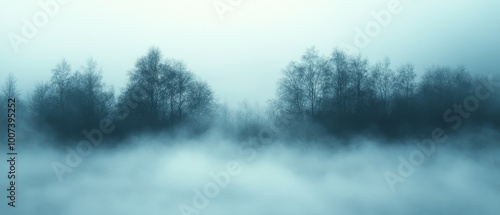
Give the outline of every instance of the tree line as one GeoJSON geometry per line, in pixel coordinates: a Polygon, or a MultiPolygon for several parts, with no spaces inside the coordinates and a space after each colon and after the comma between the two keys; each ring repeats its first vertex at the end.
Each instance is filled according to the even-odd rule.
{"type": "MultiPolygon", "coordinates": [[[[307,49],[299,61],[292,61],[283,71],[282,77],[279,81],[275,99],[270,102],[268,111],[243,103],[239,110],[234,111],[216,101],[212,90],[208,84],[197,77],[180,61],[164,58],[159,48],[151,48],[145,55],[140,57],[128,74],[129,78],[126,87],[117,95],[112,87],[102,81],[102,68],[92,58],[76,70],[65,60],[60,61],[52,70],[52,75],[49,80],[38,83],[26,101],[20,101],[29,114],[30,124],[45,132],[68,138],[81,138],[82,129],[94,129],[102,119],[108,119],[118,126],[114,137],[122,137],[144,131],[171,131],[182,127],[197,133],[216,127],[239,137],[255,136],[262,128],[275,121],[287,121],[290,131],[307,127],[321,130],[338,136],[370,132],[388,137],[396,137],[425,131],[430,128],[449,125],[455,127],[467,120],[469,125],[475,125],[500,127],[500,115],[497,110],[500,106],[500,97],[490,92],[488,99],[477,99],[479,107],[475,109],[472,117],[469,109],[476,101],[465,99],[475,94],[487,95],[488,87],[477,90],[486,77],[472,75],[463,67],[436,66],[427,68],[421,77],[417,76],[414,66],[410,64],[393,66],[388,58],[372,64],[362,55],[352,55],[337,49],[327,56],[321,54],[314,48],[307,49]]],[[[2,99],[19,96],[15,77],[11,74],[3,84],[1,94],[2,99]]]]}
{"type": "Polygon", "coordinates": [[[287,118],[299,124],[310,123],[319,125],[329,133],[340,135],[371,131],[386,136],[400,136],[448,125],[455,127],[467,119],[472,125],[477,124],[489,126],[499,126],[500,115],[497,110],[500,106],[500,96],[494,94],[481,84],[487,77],[478,75],[474,77],[462,66],[457,67],[439,66],[428,67],[419,81],[413,64],[393,66],[388,58],[370,65],[368,60],[360,55],[351,55],[341,50],[336,49],[329,56],[323,56],[314,48],[310,48],[303,55],[300,60],[291,62],[283,71],[283,76],[278,84],[277,97],[272,103],[276,117],[287,118]],[[476,94],[487,95],[485,101],[475,98],[476,94]],[[474,112],[473,117],[468,113],[462,112],[474,112]]]}
{"type": "Polygon", "coordinates": [[[73,69],[69,63],[64,59],[53,68],[50,80],[38,83],[28,100],[32,123],[46,132],[69,138],[79,138],[83,129],[89,130],[98,126],[101,120],[107,119],[115,123],[119,129],[113,134],[117,136],[124,136],[140,131],[154,131],[165,130],[189,124],[193,128],[201,130],[206,129],[211,115],[214,101],[213,93],[208,84],[200,80],[181,62],[174,60],[164,59],[159,49],[151,48],[146,55],[139,58],[134,67],[129,73],[129,79],[127,85],[120,95],[116,96],[113,88],[105,84],[102,79],[102,70],[94,59],[90,59],[80,69],[73,69]]]}

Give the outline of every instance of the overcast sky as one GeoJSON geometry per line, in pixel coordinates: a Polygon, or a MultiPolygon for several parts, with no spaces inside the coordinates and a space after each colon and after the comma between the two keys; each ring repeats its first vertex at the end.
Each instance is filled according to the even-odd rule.
{"type": "MultiPolygon", "coordinates": [[[[388,4],[390,0],[241,0],[241,4],[232,6],[228,3],[236,0],[146,0],[140,1],[118,0],[70,0],[49,17],[46,24],[41,26],[33,37],[25,40],[26,44],[12,45],[12,35],[23,37],[22,29],[25,25],[24,18],[33,22],[34,16],[43,22],[43,10],[37,1],[0,0],[0,78],[2,82],[10,71],[16,75],[23,94],[29,93],[37,82],[49,80],[52,68],[63,58],[67,59],[74,69],[78,69],[91,56],[103,67],[104,81],[120,92],[127,80],[127,72],[133,68],[137,58],[145,54],[150,47],[158,46],[166,57],[181,60],[197,75],[211,85],[219,100],[234,106],[242,101],[264,104],[275,95],[276,84],[282,71],[291,60],[298,60],[307,47],[316,46],[323,54],[329,54],[333,48],[342,44],[354,44],[358,28],[364,32],[365,27],[376,20],[371,13],[389,9],[388,4]],[[214,6],[218,2],[233,9],[222,14],[223,21],[214,6]]],[[[422,73],[426,67],[434,65],[465,65],[471,72],[498,73],[496,65],[500,60],[500,36],[500,1],[496,0],[422,0],[418,1],[400,0],[398,8],[401,13],[392,13],[390,22],[360,50],[372,62],[380,60],[386,56],[390,57],[395,65],[410,62],[415,65],[418,73],[422,73]]]]}

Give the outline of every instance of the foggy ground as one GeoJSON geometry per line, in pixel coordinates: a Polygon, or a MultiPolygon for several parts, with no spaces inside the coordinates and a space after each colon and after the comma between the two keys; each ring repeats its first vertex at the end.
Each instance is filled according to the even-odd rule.
{"type": "Polygon", "coordinates": [[[19,150],[18,204],[15,210],[16,214],[64,214],[71,215],[104,214],[309,214],[497,214],[500,209],[500,150],[495,147],[477,148],[474,141],[498,140],[498,133],[494,133],[487,138],[481,139],[486,133],[451,138],[446,144],[437,146],[435,152],[424,160],[403,183],[396,183],[394,193],[383,175],[388,171],[398,174],[399,155],[407,159],[416,148],[410,141],[390,146],[380,141],[359,139],[348,147],[313,147],[314,143],[289,143],[277,142],[260,147],[242,146],[225,140],[221,135],[211,134],[197,140],[184,140],[180,138],[156,137],[134,137],[117,149],[94,148],[71,173],[64,174],[60,183],[52,167],[53,162],[64,163],[67,151],[57,150],[40,143],[47,140],[40,138],[38,143],[34,142],[19,150]],[[193,189],[203,192],[205,185],[215,182],[209,172],[221,173],[233,161],[237,161],[240,173],[229,175],[229,181],[225,187],[219,186],[215,197],[200,197],[193,189]],[[180,208],[189,209],[182,212],[180,208]]]}

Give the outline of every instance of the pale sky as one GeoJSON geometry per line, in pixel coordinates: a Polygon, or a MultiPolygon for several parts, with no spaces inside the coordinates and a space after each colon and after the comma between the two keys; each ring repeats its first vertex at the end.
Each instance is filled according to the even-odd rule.
{"type": "MultiPolygon", "coordinates": [[[[19,44],[17,53],[10,41],[12,35],[23,37],[24,17],[32,23],[34,18],[43,21],[44,11],[37,1],[0,0],[0,82],[4,80],[8,73],[12,72],[16,75],[23,94],[30,93],[37,81],[48,81],[53,67],[63,58],[67,59],[74,69],[79,69],[89,57],[94,58],[103,69],[104,81],[120,92],[128,79],[127,72],[133,68],[137,59],[145,54],[151,46],[159,47],[165,57],[181,60],[199,77],[209,83],[220,101],[235,105],[243,101],[264,104],[275,95],[276,84],[283,70],[291,60],[298,60],[307,48],[315,46],[324,54],[328,54],[336,47],[346,43],[352,44],[357,35],[356,28],[364,29],[368,24],[377,20],[371,13],[388,9],[389,0],[242,0],[240,4],[231,6],[228,2],[238,2],[234,0],[145,0],[141,1],[119,0],[66,0],[68,4],[59,4],[59,9],[37,28],[38,32],[24,44],[19,44]],[[230,7],[221,20],[214,6],[216,2],[230,7]]],[[[437,65],[465,65],[471,72],[500,73],[496,65],[500,60],[500,21],[500,1],[494,0],[475,1],[471,0],[398,0],[400,13],[391,13],[391,19],[361,52],[372,62],[380,60],[388,55],[395,65],[410,62],[414,64],[418,73],[422,73],[426,67],[437,65]]],[[[56,0],[42,0],[39,2],[48,2],[56,0]]]]}

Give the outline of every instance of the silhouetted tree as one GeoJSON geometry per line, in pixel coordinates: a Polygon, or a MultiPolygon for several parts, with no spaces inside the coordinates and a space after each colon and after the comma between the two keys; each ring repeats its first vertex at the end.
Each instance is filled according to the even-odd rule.
{"type": "Polygon", "coordinates": [[[164,75],[165,65],[161,62],[162,60],[161,52],[156,47],[149,50],[146,56],[139,58],[134,69],[130,72],[130,83],[129,87],[137,89],[141,89],[140,94],[135,98],[138,106],[135,110],[134,114],[139,115],[144,121],[153,125],[157,125],[162,119],[160,110],[162,109],[161,96],[166,92],[162,92],[161,83],[162,75],[164,75]]]}
{"type": "Polygon", "coordinates": [[[405,106],[409,106],[414,98],[415,96],[417,84],[416,79],[417,76],[414,70],[414,66],[410,64],[406,64],[399,67],[396,72],[395,81],[395,87],[398,103],[398,104],[402,104],[405,106]]]}
{"type": "Polygon", "coordinates": [[[73,137],[81,134],[82,129],[90,129],[99,127],[99,122],[103,119],[111,117],[112,109],[114,106],[114,94],[112,89],[106,89],[105,85],[102,80],[102,72],[94,60],[89,59],[86,65],[82,67],[82,71],[72,72],[71,67],[66,60],[62,60],[52,71],[52,77],[49,83],[40,82],[35,88],[30,100],[30,106],[35,122],[39,125],[48,126],[48,129],[55,131],[60,135],[66,137],[73,137]]]}
{"type": "Polygon", "coordinates": [[[332,54],[330,60],[332,64],[331,74],[332,76],[330,86],[331,84],[331,90],[333,94],[333,100],[334,110],[338,115],[342,116],[348,113],[350,104],[350,99],[352,95],[351,87],[352,81],[352,74],[350,70],[349,60],[349,56],[344,52],[340,50],[335,50],[332,54]]]}
{"type": "Polygon", "coordinates": [[[81,118],[82,126],[89,129],[98,126],[100,121],[106,118],[110,118],[114,107],[114,96],[113,89],[106,89],[106,87],[102,80],[102,69],[98,68],[98,64],[93,59],[89,59],[84,67],[82,67],[81,72],[76,72],[73,77],[74,86],[72,86],[72,106],[74,106],[74,110],[81,118]]]}
{"type": "Polygon", "coordinates": [[[304,75],[302,70],[300,64],[296,62],[292,62],[284,71],[284,77],[280,80],[277,93],[278,97],[275,103],[275,108],[282,110],[282,113],[286,115],[290,118],[301,121],[304,119],[305,103],[305,92],[302,85],[304,75]]]}
{"type": "Polygon", "coordinates": [[[454,104],[465,98],[469,92],[472,84],[470,74],[468,74],[462,66],[455,69],[448,67],[432,67],[427,70],[425,74],[424,74],[420,83],[419,90],[420,95],[419,102],[422,103],[422,107],[426,112],[426,117],[430,122],[441,121],[443,112],[454,104]]]}
{"type": "Polygon", "coordinates": [[[56,67],[52,70],[51,87],[54,91],[56,98],[55,103],[58,111],[53,113],[62,117],[62,118],[66,118],[66,108],[68,101],[67,97],[69,92],[70,83],[71,67],[64,58],[60,63],[56,65],[56,67]]]}
{"type": "Polygon", "coordinates": [[[36,85],[30,100],[30,104],[31,112],[36,122],[43,127],[48,123],[50,123],[51,118],[53,117],[52,110],[54,106],[53,96],[52,94],[50,85],[43,82],[41,82],[36,85]]]}
{"type": "Polygon", "coordinates": [[[376,101],[375,107],[379,107],[380,113],[387,116],[392,112],[392,108],[393,102],[395,98],[396,78],[394,72],[390,67],[390,61],[387,57],[381,62],[377,63],[373,69],[372,74],[372,82],[375,89],[376,101]]]}
{"type": "Polygon", "coordinates": [[[2,89],[2,100],[4,100],[4,101],[9,98],[19,98],[20,94],[20,92],[17,86],[17,80],[15,76],[11,73],[10,73],[4,83],[2,89]]]}
{"type": "Polygon", "coordinates": [[[368,60],[359,56],[357,57],[351,57],[350,62],[350,66],[352,73],[352,78],[351,91],[353,95],[352,103],[353,107],[353,112],[361,114],[365,109],[369,101],[369,99],[372,93],[370,87],[370,81],[368,73],[369,71],[368,64],[368,60]]]}
{"type": "MultiPolygon", "coordinates": [[[[471,95],[473,91],[471,75],[462,67],[453,68],[447,67],[430,67],[422,77],[422,81],[418,82],[415,68],[410,64],[405,64],[393,69],[388,57],[372,66],[367,59],[360,56],[351,56],[341,50],[335,49],[328,59],[324,58],[313,48],[307,50],[299,62],[292,61],[283,72],[283,76],[278,84],[277,97],[270,105],[276,109],[273,113],[274,118],[286,118],[298,123],[311,122],[319,125],[336,134],[342,134],[370,129],[374,132],[389,136],[396,136],[413,132],[417,133],[429,128],[445,125],[443,114],[445,110],[463,106],[464,99],[471,95]]],[[[486,108],[482,110],[477,110],[475,119],[484,117],[474,123],[490,121],[484,118],[494,115],[491,108],[486,108]]],[[[498,107],[494,101],[498,100],[484,101],[488,107],[498,107]]]]}
{"type": "Polygon", "coordinates": [[[159,48],[151,48],[148,52],[146,56],[139,58],[134,69],[130,73],[130,78],[127,87],[118,100],[118,106],[130,106],[130,112],[127,117],[121,120],[125,127],[142,129],[147,128],[157,129],[161,128],[189,122],[197,123],[198,127],[202,124],[206,125],[212,115],[213,107],[213,94],[208,84],[200,81],[191,73],[183,63],[173,60],[163,60],[159,48]]]}
{"type": "Polygon", "coordinates": [[[302,57],[301,62],[292,62],[284,72],[285,77],[280,81],[278,91],[279,98],[276,102],[277,107],[281,109],[288,115],[296,119],[311,121],[315,121],[320,113],[327,100],[326,96],[328,89],[327,90],[328,61],[321,56],[315,48],[309,48],[302,57]]]}
{"type": "MultiPolygon", "coordinates": [[[[20,92],[17,85],[17,79],[11,72],[7,77],[0,89],[1,89],[0,95],[1,105],[0,110],[2,115],[3,115],[7,113],[7,103],[9,98],[15,98],[16,100],[16,109],[20,112],[19,110],[22,108],[22,101],[20,97],[20,92]]],[[[23,114],[16,114],[17,118],[19,119],[19,117],[23,114]]]]}

